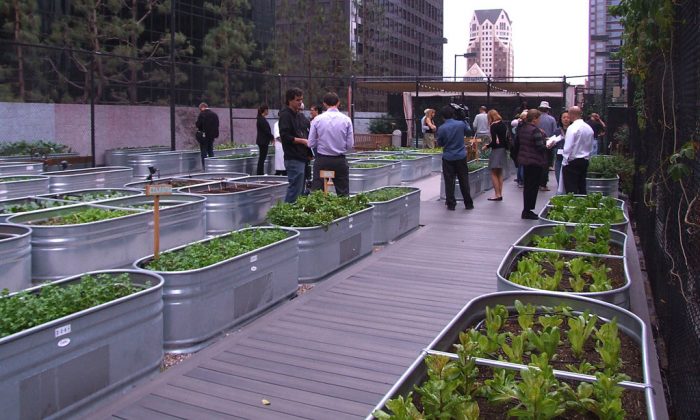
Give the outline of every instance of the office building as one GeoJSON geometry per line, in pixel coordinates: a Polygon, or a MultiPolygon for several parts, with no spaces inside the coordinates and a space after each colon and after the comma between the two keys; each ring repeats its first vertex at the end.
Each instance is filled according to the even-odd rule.
{"type": "MultiPolygon", "coordinates": [[[[623,72],[622,61],[613,57],[613,53],[618,52],[621,45],[623,28],[617,17],[611,15],[607,9],[611,6],[620,4],[620,0],[589,0],[589,53],[588,57],[589,73],[588,87],[595,93],[600,93],[605,86],[603,74],[619,74],[623,72]]],[[[616,87],[620,89],[624,86],[624,77],[620,76],[612,79],[617,83],[608,83],[606,87],[610,90],[616,87]]]]}
{"type": "Polygon", "coordinates": [[[467,69],[471,69],[475,63],[487,77],[496,78],[509,78],[514,76],[514,54],[512,38],[512,23],[506,11],[502,9],[490,9],[486,10],[475,10],[469,25],[469,39],[467,49],[467,69]]]}

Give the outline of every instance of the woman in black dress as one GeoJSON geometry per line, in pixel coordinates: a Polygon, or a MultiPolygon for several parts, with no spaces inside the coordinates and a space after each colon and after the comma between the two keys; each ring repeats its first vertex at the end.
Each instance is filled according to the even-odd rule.
{"type": "Polygon", "coordinates": [[[274,139],[270,126],[265,118],[269,114],[269,109],[267,105],[263,104],[258,109],[256,124],[257,132],[256,143],[259,149],[259,154],[256,175],[264,175],[265,161],[267,157],[269,145],[274,139]]]}

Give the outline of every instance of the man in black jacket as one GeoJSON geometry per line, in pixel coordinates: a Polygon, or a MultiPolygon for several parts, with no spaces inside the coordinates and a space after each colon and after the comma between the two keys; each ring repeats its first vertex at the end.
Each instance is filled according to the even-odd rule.
{"type": "Polygon", "coordinates": [[[290,203],[296,201],[297,197],[303,192],[305,179],[305,168],[309,152],[308,143],[302,121],[298,116],[303,99],[303,92],[297,88],[291,88],[285,92],[285,100],[286,106],[278,113],[280,137],[284,152],[284,161],[289,184],[284,202],[290,203]]]}
{"type": "Polygon", "coordinates": [[[200,146],[201,157],[202,161],[202,167],[204,170],[204,161],[206,157],[213,157],[214,155],[213,145],[215,140],[219,135],[219,120],[217,114],[211,111],[206,103],[203,102],[199,104],[200,113],[196,122],[196,127],[199,132],[197,136],[197,140],[200,146]]]}

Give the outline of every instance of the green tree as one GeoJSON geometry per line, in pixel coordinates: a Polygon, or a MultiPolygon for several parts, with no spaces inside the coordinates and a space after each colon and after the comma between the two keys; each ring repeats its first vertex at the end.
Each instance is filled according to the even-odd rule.
{"type": "Polygon", "coordinates": [[[40,19],[37,10],[37,2],[32,0],[3,0],[0,4],[0,12],[3,37],[7,34],[10,39],[17,43],[12,46],[12,52],[5,53],[0,68],[0,78],[9,82],[0,85],[0,97],[11,100],[27,101],[37,99],[38,90],[28,89],[28,79],[36,79],[35,85],[39,85],[41,72],[40,54],[34,49],[25,47],[21,44],[39,44],[39,36],[40,19]]]}
{"type": "Polygon", "coordinates": [[[229,106],[233,84],[232,75],[232,70],[246,70],[256,46],[252,38],[253,24],[245,17],[250,8],[249,0],[221,0],[216,3],[205,1],[205,8],[218,16],[221,20],[217,26],[209,30],[204,39],[202,63],[214,66],[221,67],[222,71],[214,71],[210,72],[211,79],[208,85],[208,90],[213,101],[229,106]],[[223,99],[219,96],[218,92],[222,92],[223,99]]]}
{"type": "MultiPolygon", "coordinates": [[[[171,2],[164,0],[73,0],[71,4],[70,13],[59,17],[53,24],[50,39],[53,44],[63,46],[72,66],[61,66],[53,56],[48,58],[53,70],[58,74],[63,86],[63,95],[70,91],[77,91],[82,101],[86,102],[89,97],[90,75],[94,73],[95,96],[98,100],[116,102],[137,102],[138,85],[170,81],[168,65],[170,49],[175,48],[175,60],[191,55],[192,48],[183,34],[176,33],[174,47],[170,41],[170,32],[165,32],[159,40],[151,43],[140,42],[144,20],[153,13],[169,13],[171,2]],[[76,72],[83,80],[74,80],[76,72]],[[145,66],[146,59],[152,64],[145,66]],[[86,51],[99,53],[92,54],[86,51]]],[[[185,73],[176,72],[176,85],[186,80],[185,73]]]]}

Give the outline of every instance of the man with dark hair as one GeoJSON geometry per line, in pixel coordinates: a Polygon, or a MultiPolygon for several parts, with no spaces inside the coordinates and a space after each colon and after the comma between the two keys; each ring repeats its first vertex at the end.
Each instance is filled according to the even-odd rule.
{"type": "Polygon", "coordinates": [[[447,105],[441,109],[441,115],[445,121],[437,130],[437,142],[439,146],[443,147],[442,168],[445,186],[447,209],[454,211],[456,207],[455,188],[455,177],[458,179],[460,188],[464,201],[466,210],[470,210],[474,208],[472,199],[470,195],[468,176],[467,156],[464,141],[464,137],[471,133],[471,128],[466,121],[456,120],[453,106],[447,105]]]}
{"type": "Polygon", "coordinates": [[[298,116],[303,100],[303,92],[298,88],[291,88],[285,92],[285,100],[286,106],[278,113],[280,137],[284,152],[284,162],[287,174],[289,184],[286,192],[285,202],[290,203],[296,201],[297,197],[303,192],[304,186],[304,171],[308,156],[308,141],[305,137],[304,132],[303,122],[298,116]]]}
{"type": "Polygon", "coordinates": [[[210,110],[207,103],[201,102],[199,106],[200,113],[195,124],[198,131],[197,140],[200,146],[200,150],[203,170],[205,169],[205,157],[214,157],[213,145],[215,140],[219,135],[219,120],[217,114],[210,110]]]}
{"type": "Polygon", "coordinates": [[[312,190],[323,190],[323,180],[320,176],[320,170],[335,171],[334,181],[337,196],[349,196],[349,168],[345,154],[351,151],[354,146],[354,138],[352,120],[338,110],[339,98],[335,92],[329,92],[324,96],[323,101],[326,111],[312,119],[308,141],[311,149],[316,150],[316,159],[313,172],[312,190]]]}

